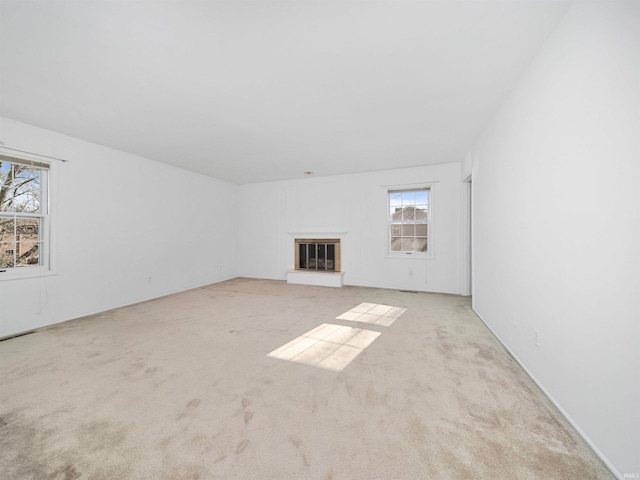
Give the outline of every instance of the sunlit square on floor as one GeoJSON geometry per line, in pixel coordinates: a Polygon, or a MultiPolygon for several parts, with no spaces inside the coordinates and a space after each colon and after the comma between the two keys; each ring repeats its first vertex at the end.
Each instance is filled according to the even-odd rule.
{"type": "Polygon", "coordinates": [[[406,310],[406,308],[392,306],[380,304],[368,303],[362,303],[357,306],[335,318],[341,320],[355,321],[365,323],[386,326],[392,325],[406,310]]]}
{"type": "Polygon", "coordinates": [[[332,324],[322,324],[270,353],[266,356],[275,358],[318,367],[334,371],[341,371],[346,367],[379,336],[380,332],[373,331],[332,324]]]}

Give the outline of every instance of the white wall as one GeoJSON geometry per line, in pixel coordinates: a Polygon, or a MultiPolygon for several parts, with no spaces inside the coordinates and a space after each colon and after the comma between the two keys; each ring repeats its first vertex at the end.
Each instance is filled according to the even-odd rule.
{"type": "Polygon", "coordinates": [[[3,336],[172,293],[237,276],[236,240],[237,236],[237,186],[146,159],[1,118],[0,136],[7,146],[70,159],[68,163],[54,162],[55,189],[52,200],[55,213],[57,275],[32,279],[0,281],[0,336],[3,336]]]}
{"type": "Polygon", "coordinates": [[[474,235],[474,308],[618,474],[640,474],[640,196],[640,62],[640,2],[578,2],[574,4],[465,161],[466,169],[473,169],[474,235]],[[534,345],[534,330],[539,330],[540,347],[534,345]]]}
{"type": "Polygon", "coordinates": [[[285,279],[287,270],[294,267],[293,241],[297,237],[335,237],[341,239],[342,269],[345,273],[345,284],[400,289],[453,293],[459,293],[461,288],[460,271],[460,164],[442,164],[440,165],[329,177],[307,178],[299,180],[243,185],[239,187],[240,222],[239,231],[239,272],[240,276],[279,279],[285,279]],[[432,205],[434,245],[434,259],[396,259],[387,257],[386,216],[386,185],[416,184],[422,182],[432,182],[432,205]]]}

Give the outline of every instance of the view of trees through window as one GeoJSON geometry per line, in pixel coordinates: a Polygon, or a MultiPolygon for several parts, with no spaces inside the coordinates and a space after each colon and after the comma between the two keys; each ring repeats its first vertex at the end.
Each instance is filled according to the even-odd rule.
{"type": "Polygon", "coordinates": [[[37,265],[41,264],[41,232],[44,215],[42,201],[43,181],[43,169],[35,166],[2,160],[0,164],[0,265],[2,269],[37,265]]]}
{"type": "Polygon", "coordinates": [[[406,190],[392,190],[388,191],[389,199],[389,226],[390,252],[427,252],[428,248],[429,197],[429,188],[424,188],[406,190]]]}

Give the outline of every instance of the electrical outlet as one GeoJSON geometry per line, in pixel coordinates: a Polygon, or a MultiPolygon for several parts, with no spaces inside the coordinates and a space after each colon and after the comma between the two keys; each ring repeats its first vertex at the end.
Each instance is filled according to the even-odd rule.
{"type": "Polygon", "coordinates": [[[539,330],[535,329],[534,330],[534,342],[537,347],[540,347],[540,334],[539,330]]]}

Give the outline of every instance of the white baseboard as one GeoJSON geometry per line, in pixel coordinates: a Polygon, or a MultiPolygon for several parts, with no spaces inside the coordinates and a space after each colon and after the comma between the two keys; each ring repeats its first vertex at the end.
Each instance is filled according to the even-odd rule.
{"type": "Polygon", "coordinates": [[[558,410],[583,439],[602,461],[615,477],[621,480],[625,480],[623,476],[595,444],[586,434],[579,425],[571,417],[553,396],[529,370],[517,356],[507,345],[488,323],[474,310],[473,311],[494,336],[502,345],[544,394],[554,405],[558,410]]]}

